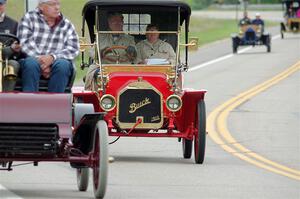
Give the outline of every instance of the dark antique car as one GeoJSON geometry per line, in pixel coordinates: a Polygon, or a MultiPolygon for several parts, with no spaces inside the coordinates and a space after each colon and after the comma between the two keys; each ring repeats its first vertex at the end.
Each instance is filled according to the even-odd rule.
{"type": "Polygon", "coordinates": [[[260,25],[255,25],[251,24],[249,25],[240,25],[239,28],[240,29],[238,34],[236,34],[232,35],[232,43],[233,53],[237,53],[238,47],[241,46],[249,46],[265,45],[267,48],[267,52],[271,52],[271,38],[270,34],[263,32],[263,27],[260,25]]]}
{"type": "Polygon", "coordinates": [[[283,40],[285,32],[286,33],[292,33],[296,34],[300,32],[300,0],[283,0],[282,3],[283,17],[284,19],[280,26],[281,37],[283,40]]]}
{"type": "MultiPolygon", "coordinates": [[[[66,93],[47,93],[47,80],[40,81],[39,92],[35,93],[26,93],[20,92],[22,85],[17,84],[14,91],[8,91],[4,92],[3,80],[14,80],[16,77],[13,68],[9,63],[3,47],[10,46],[10,43],[0,43],[0,51],[2,56],[0,56],[0,171],[12,171],[15,166],[30,164],[37,167],[40,162],[70,162],[71,167],[76,168],[77,178],[77,183],[79,191],[86,191],[88,186],[89,176],[89,169],[93,169],[93,181],[95,198],[103,198],[106,190],[108,162],[108,145],[107,141],[108,137],[107,125],[103,118],[103,113],[97,112],[99,108],[95,109],[92,103],[81,103],[75,100],[70,92],[71,90],[73,78],[66,89],[66,93]]],[[[8,41],[18,41],[18,38],[9,34],[1,34],[0,36],[9,38],[8,41]]],[[[89,97],[97,99],[97,96],[91,93],[89,97]]]]}
{"type": "Polygon", "coordinates": [[[82,43],[81,47],[92,46],[94,51],[90,56],[89,62],[84,61],[84,55],[82,66],[89,66],[89,70],[94,67],[97,72],[93,74],[93,82],[97,85],[97,89],[89,91],[97,94],[97,99],[87,91],[78,94],[74,93],[75,98],[86,103],[93,103],[98,112],[106,112],[104,119],[108,126],[109,136],[124,137],[163,137],[176,138],[183,143],[183,158],[191,158],[193,147],[194,149],[195,163],[202,164],[204,160],[206,137],[206,115],[204,97],[207,90],[183,89],[183,75],[188,69],[188,56],[190,48],[197,46],[197,40],[188,37],[191,8],[185,3],[180,1],[164,0],[144,1],[126,0],[122,1],[100,0],[87,1],[83,9],[83,38],[85,35],[86,23],[89,34],[90,43],[82,43]],[[147,24],[156,24],[160,29],[154,33],[159,33],[161,40],[170,44],[175,52],[175,56],[173,62],[165,58],[157,57],[151,57],[140,63],[126,63],[128,56],[122,57],[121,50],[128,47],[115,45],[108,49],[114,53],[108,57],[102,51],[103,41],[99,39],[102,35],[113,34],[127,34],[133,37],[136,44],[146,39],[146,34],[150,34],[154,31],[146,31],[147,24]],[[112,31],[108,29],[107,20],[110,12],[121,13],[124,20],[123,31],[112,31]]]}

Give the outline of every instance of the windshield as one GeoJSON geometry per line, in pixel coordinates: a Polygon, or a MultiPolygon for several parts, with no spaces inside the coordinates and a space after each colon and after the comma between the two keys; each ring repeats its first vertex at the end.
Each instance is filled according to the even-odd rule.
{"type": "Polygon", "coordinates": [[[173,65],[177,63],[178,37],[179,37],[177,12],[163,12],[154,11],[142,13],[118,11],[119,10],[113,11],[101,10],[98,12],[97,37],[100,60],[102,64],[118,64],[159,65],[173,65]]]}

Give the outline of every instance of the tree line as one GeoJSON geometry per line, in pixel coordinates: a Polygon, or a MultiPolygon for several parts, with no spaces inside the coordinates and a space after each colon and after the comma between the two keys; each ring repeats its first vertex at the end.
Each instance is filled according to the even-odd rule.
{"type": "MultiPolygon", "coordinates": [[[[236,0],[183,0],[186,2],[194,9],[201,9],[206,8],[211,5],[214,4],[236,4],[240,1],[236,0]]],[[[281,0],[248,0],[249,4],[277,4],[281,3],[281,0]]]]}

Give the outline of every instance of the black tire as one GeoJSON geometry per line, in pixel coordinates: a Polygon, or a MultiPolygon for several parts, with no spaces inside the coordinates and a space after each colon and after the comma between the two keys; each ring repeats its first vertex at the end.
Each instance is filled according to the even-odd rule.
{"type": "Polygon", "coordinates": [[[94,191],[94,195],[96,199],[100,199],[104,197],[106,190],[107,183],[108,165],[108,130],[106,122],[102,120],[101,120],[96,124],[95,131],[94,147],[93,154],[94,163],[93,166],[93,179],[94,191]]]}
{"type": "Polygon", "coordinates": [[[194,147],[195,161],[197,164],[201,164],[204,162],[206,143],[206,115],[205,104],[204,100],[200,100],[197,107],[198,119],[196,126],[196,127],[198,130],[197,134],[194,137],[194,147]]]}
{"type": "Polygon", "coordinates": [[[282,40],[284,37],[284,35],[285,27],[283,23],[280,24],[280,31],[282,40]]]}
{"type": "Polygon", "coordinates": [[[192,154],[192,140],[184,139],[183,137],[182,141],[183,157],[186,159],[190,159],[192,154]]]}
{"type": "Polygon", "coordinates": [[[271,45],[269,43],[267,46],[267,51],[268,53],[271,52],[271,45]]]}
{"type": "Polygon", "coordinates": [[[232,38],[233,54],[234,52],[234,54],[237,53],[238,44],[237,43],[236,38],[232,38]]]}
{"type": "Polygon", "coordinates": [[[268,35],[266,40],[267,42],[266,47],[267,45],[267,52],[271,52],[271,40],[270,35],[268,35]]]}
{"type": "Polygon", "coordinates": [[[76,172],[77,176],[77,186],[79,191],[86,191],[88,187],[89,177],[89,168],[78,168],[76,172]]]}
{"type": "Polygon", "coordinates": [[[233,46],[233,53],[236,54],[237,52],[237,46],[233,46]]]}

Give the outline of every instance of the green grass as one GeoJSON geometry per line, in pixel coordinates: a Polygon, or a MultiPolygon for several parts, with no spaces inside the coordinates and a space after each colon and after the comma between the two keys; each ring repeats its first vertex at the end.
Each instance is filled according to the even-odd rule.
{"type": "MultiPolygon", "coordinates": [[[[192,18],[190,25],[190,36],[199,38],[199,45],[201,46],[215,41],[224,39],[230,37],[230,34],[238,32],[237,22],[235,20],[219,19],[192,18]]],[[[82,19],[81,12],[83,7],[86,0],[61,0],[61,9],[63,14],[69,19],[73,22],[79,35],[81,35],[81,29],[82,19]]],[[[9,0],[7,7],[7,14],[18,21],[24,14],[24,3],[20,3],[20,0],[9,0]]],[[[81,56],[79,56],[76,60],[77,71],[76,82],[80,82],[85,74],[86,70],[82,71],[80,68],[81,56]]],[[[274,25],[278,25],[278,23],[271,22],[267,22],[267,26],[274,25]]]]}
{"type": "Polygon", "coordinates": [[[190,27],[190,31],[189,35],[192,37],[198,37],[199,39],[199,44],[200,46],[219,40],[226,38],[228,38],[232,33],[237,32],[238,29],[235,20],[212,19],[198,18],[192,18],[191,20],[190,27]]]}

